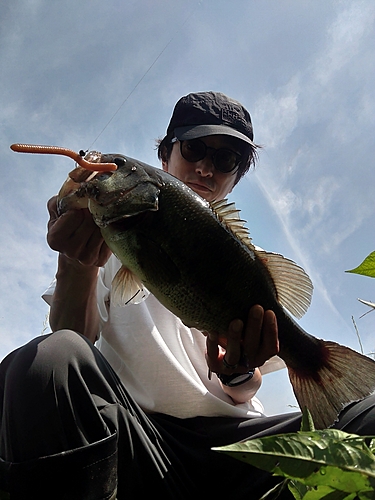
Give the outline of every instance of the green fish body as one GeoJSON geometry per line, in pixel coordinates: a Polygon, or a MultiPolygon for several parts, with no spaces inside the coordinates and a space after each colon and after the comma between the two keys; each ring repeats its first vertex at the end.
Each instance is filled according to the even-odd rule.
{"type": "Polygon", "coordinates": [[[279,356],[285,361],[296,398],[301,408],[307,407],[311,412],[316,428],[323,428],[333,424],[341,410],[349,403],[363,398],[375,390],[375,361],[337,343],[317,339],[303,330],[292,318],[288,311],[299,319],[306,311],[311,301],[312,285],[306,273],[293,262],[278,254],[263,251],[254,246],[234,205],[225,201],[209,204],[178,179],[163,171],[119,154],[101,156],[101,162],[116,162],[119,166],[117,171],[97,174],[93,179],[80,183],[76,191],[62,198],[60,205],[62,211],[71,208],[77,200],[88,197],[88,206],[107,244],[123,265],[113,283],[113,299],[122,302],[135,301],[144,286],[167,308],[179,317],[188,326],[204,331],[217,332],[224,340],[231,320],[239,318],[245,321],[250,307],[257,304],[274,311],[277,317],[280,346],[279,356]]]}

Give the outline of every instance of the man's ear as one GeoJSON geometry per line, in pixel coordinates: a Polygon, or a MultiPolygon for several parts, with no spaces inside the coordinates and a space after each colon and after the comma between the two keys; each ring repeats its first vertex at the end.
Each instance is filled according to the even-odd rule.
{"type": "Polygon", "coordinates": [[[168,172],[168,162],[166,160],[162,160],[162,169],[166,172],[168,172]]]}

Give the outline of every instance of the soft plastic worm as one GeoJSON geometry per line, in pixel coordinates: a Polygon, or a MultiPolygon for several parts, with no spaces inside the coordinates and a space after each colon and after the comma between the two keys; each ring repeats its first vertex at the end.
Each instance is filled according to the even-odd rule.
{"type": "Polygon", "coordinates": [[[26,153],[47,154],[53,154],[66,156],[76,161],[77,164],[86,169],[92,171],[100,172],[107,171],[113,171],[117,169],[117,165],[114,163],[96,163],[90,162],[86,160],[78,153],[72,150],[66,148],[54,146],[49,146],[26,144],[12,144],[10,147],[13,151],[18,152],[26,153]]]}

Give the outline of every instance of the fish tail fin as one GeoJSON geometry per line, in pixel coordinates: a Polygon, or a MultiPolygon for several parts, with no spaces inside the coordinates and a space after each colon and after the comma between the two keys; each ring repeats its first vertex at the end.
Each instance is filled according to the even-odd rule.
{"type": "Polygon", "coordinates": [[[320,345],[323,361],[320,367],[313,373],[300,369],[288,366],[289,375],[295,395],[301,409],[308,408],[312,416],[316,429],[322,429],[328,427],[338,420],[338,415],[344,407],[353,402],[361,400],[375,391],[375,363],[372,359],[353,350],[333,342],[320,340],[320,345]]]}

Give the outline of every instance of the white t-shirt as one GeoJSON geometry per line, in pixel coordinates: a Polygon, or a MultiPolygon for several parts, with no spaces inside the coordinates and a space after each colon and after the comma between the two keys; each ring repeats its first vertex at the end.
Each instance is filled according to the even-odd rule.
{"type": "MultiPolygon", "coordinates": [[[[237,404],[224,392],[216,375],[212,374],[211,381],[208,377],[208,369],[205,358],[205,337],[200,331],[185,326],[180,319],[170,312],[151,294],[141,303],[124,306],[112,305],[110,299],[110,292],[112,280],[121,263],[112,255],[108,262],[99,272],[97,292],[101,324],[100,337],[96,345],[111,365],[128,391],[146,412],[158,412],[182,418],[201,416],[258,417],[263,415],[263,406],[256,397],[247,403],[237,404]]],[[[281,358],[274,357],[261,368],[263,374],[285,367],[281,358]]],[[[42,297],[50,303],[54,287],[54,282],[42,297]]]]}

